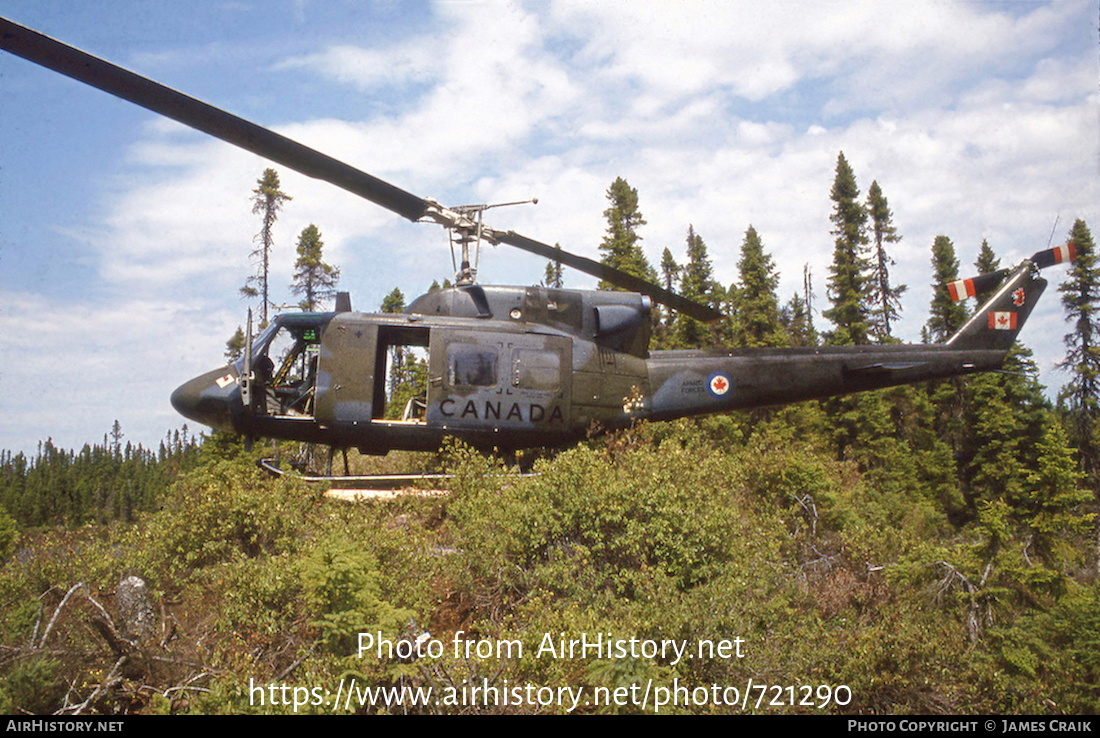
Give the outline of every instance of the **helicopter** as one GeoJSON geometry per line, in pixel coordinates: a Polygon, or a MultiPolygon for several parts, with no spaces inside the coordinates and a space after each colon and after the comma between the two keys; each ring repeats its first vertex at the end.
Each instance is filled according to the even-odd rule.
{"type": "Polygon", "coordinates": [[[999,369],[1047,284],[1038,270],[1074,258],[1073,243],[1040,251],[1014,267],[948,285],[951,296],[958,300],[996,289],[956,333],[940,344],[737,349],[650,350],[655,302],[707,323],[721,318],[720,312],[602,263],[484,223],[484,212],[497,205],[447,206],[409,192],[283,136],[0,17],[0,48],[309,176],[328,182],[409,220],[442,225],[461,254],[453,286],[420,296],[400,314],[353,312],[349,293],[338,293],[334,311],[282,313],[254,337],[250,321],[242,357],[183,383],[170,398],[179,414],[211,427],[253,438],[287,439],[380,455],[391,450],[436,451],[448,436],[480,449],[502,451],[569,445],[598,430],[625,429],[640,420],[660,421],[799,402],[999,369]],[[600,291],[478,284],[470,253],[484,243],[509,245],[594,276],[624,291],[600,291]],[[388,389],[395,355],[423,356],[427,385],[402,408],[392,408],[388,389]]]}

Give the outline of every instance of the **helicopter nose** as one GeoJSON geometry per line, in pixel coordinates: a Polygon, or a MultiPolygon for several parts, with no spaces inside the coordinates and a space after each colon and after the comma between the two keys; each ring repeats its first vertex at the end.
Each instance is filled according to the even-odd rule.
{"type": "Polygon", "coordinates": [[[233,431],[234,407],[240,406],[240,393],[236,373],[229,367],[222,367],[199,376],[178,387],[171,395],[171,403],[176,410],[185,417],[216,429],[233,431]]]}

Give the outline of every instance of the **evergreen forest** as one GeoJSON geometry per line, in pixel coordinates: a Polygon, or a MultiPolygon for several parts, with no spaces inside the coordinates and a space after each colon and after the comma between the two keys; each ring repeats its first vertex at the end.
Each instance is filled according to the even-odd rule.
{"type": "MultiPolygon", "coordinates": [[[[1055,277],[1066,320],[1065,386],[1048,398],[1028,347],[1017,342],[1001,372],[795,405],[657,424],[645,423],[568,448],[527,453],[515,468],[453,442],[437,453],[349,458],[352,473],[448,471],[447,492],[349,504],[291,477],[272,479],[255,465],[262,455],[298,460],[324,451],[268,442],[248,450],[240,437],[175,431],[154,450],[128,444],[117,421],[101,442],[71,452],[44,440],[35,456],[0,451],[0,709],[7,714],[426,713],[1094,714],[1100,709],[1099,338],[1096,317],[1100,273],[1091,230],[1079,219],[1065,235],[1078,259],[1055,277]]],[[[820,306],[805,271],[806,290],[784,299],[765,235],[750,226],[732,242],[739,251],[737,281],[725,287],[714,278],[704,234],[685,223],[686,242],[666,248],[655,268],[641,250],[642,198],[622,177],[608,188],[603,261],[721,309],[728,318],[713,325],[655,309],[653,348],[814,346],[893,342],[904,286],[893,283],[890,249],[901,237],[884,190],[875,180],[864,195],[844,154],[839,154],[831,193],[833,257],[820,306]]],[[[960,249],[944,234],[929,245],[930,279],[937,286],[923,331],[930,342],[951,335],[976,304],[949,300],[946,283],[1002,267],[994,244],[973,245],[973,263],[960,267],[960,249]]],[[[338,271],[321,263],[319,231],[313,225],[300,242],[305,302],[330,298],[338,271]]],[[[427,375],[418,357],[409,356],[389,392],[410,396],[427,375]]],[[[246,291],[267,303],[266,258],[246,291]]],[[[569,271],[550,263],[546,284],[568,284],[569,271]]],[[[405,295],[396,288],[380,309],[400,311],[405,295]]],[[[268,203],[289,199],[268,175],[268,203]]]]}

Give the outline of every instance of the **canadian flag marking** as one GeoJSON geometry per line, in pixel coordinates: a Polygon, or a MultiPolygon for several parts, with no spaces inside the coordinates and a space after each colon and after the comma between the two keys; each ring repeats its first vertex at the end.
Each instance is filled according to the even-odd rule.
{"type": "Polygon", "coordinates": [[[995,330],[1015,330],[1017,326],[1017,313],[1009,311],[993,311],[988,314],[989,328],[995,330]]]}

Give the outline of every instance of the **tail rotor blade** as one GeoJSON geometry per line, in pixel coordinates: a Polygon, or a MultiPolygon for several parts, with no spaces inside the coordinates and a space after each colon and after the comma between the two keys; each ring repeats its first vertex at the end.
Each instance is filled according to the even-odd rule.
{"type": "Polygon", "coordinates": [[[1076,257],[1076,250],[1074,242],[1070,241],[1063,245],[1038,252],[1030,258],[1037,268],[1044,268],[1055,264],[1073,261],[1076,257]]]}
{"type": "MultiPolygon", "coordinates": [[[[1011,272],[1007,269],[1001,269],[994,272],[987,273],[973,278],[954,281],[947,285],[948,291],[952,301],[957,302],[973,296],[988,292],[998,286],[1011,272]]],[[[1040,269],[1061,263],[1073,261],[1076,257],[1076,250],[1075,245],[1072,241],[1060,246],[1040,251],[1033,255],[1029,260],[1035,267],[1040,269]]]]}
{"type": "Polygon", "coordinates": [[[954,281],[947,285],[949,295],[954,302],[958,302],[967,298],[987,292],[1000,284],[1009,273],[1009,269],[1001,269],[994,272],[987,273],[977,277],[954,281]]]}

